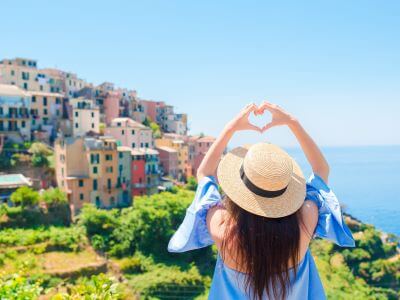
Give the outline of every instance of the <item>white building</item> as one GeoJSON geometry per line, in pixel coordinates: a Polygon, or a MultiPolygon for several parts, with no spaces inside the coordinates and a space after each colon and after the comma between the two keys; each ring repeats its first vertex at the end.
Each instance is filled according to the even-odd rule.
{"type": "Polygon", "coordinates": [[[90,100],[82,98],[74,98],[70,100],[72,107],[72,124],[73,128],[72,132],[74,137],[85,136],[89,132],[100,133],[100,117],[99,108],[95,105],[93,100],[90,100]]]}
{"type": "Polygon", "coordinates": [[[4,134],[5,138],[17,142],[30,141],[31,137],[31,131],[30,110],[31,106],[30,99],[30,95],[18,87],[13,85],[8,85],[0,84],[0,133],[4,134]]]}

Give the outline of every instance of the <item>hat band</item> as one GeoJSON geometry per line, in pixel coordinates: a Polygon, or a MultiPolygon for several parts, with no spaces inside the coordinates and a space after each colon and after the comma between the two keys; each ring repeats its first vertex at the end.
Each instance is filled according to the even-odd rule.
{"type": "Polygon", "coordinates": [[[253,184],[250,180],[246,175],[244,171],[243,164],[240,169],[240,175],[243,182],[248,189],[255,194],[262,197],[270,198],[274,198],[282,195],[286,190],[288,186],[284,187],[283,189],[274,191],[266,190],[260,188],[253,184]]]}

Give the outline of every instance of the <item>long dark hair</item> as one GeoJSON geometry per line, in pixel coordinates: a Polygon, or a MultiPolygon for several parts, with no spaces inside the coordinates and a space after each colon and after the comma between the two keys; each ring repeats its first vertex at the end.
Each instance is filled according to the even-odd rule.
{"type": "Polygon", "coordinates": [[[300,236],[299,220],[296,213],[282,218],[268,218],[256,215],[246,211],[237,205],[226,196],[224,202],[226,208],[229,212],[225,234],[222,243],[221,253],[223,260],[228,254],[235,261],[243,272],[247,274],[245,284],[246,292],[254,299],[261,299],[265,292],[269,298],[280,299],[285,299],[287,296],[291,287],[290,276],[290,268],[296,275],[299,258],[300,236]]]}

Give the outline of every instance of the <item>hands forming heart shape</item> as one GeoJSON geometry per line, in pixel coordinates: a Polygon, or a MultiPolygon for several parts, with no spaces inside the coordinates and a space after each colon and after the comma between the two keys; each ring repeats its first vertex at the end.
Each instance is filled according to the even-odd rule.
{"type": "Polygon", "coordinates": [[[275,126],[288,125],[296,120],[287,112],[277,105],[265,101],[259,106],[253,103],[249,104],[229,123],[229,127],[237,131],[244,130],[254,130],[262,133],[271,128],[275,126]],[[270,112],[272,119],[271,121],[262,127],[257,126],[249,122],[249,117],[252,112],[256,116],[263,115],[266,110],[270,112]]]}

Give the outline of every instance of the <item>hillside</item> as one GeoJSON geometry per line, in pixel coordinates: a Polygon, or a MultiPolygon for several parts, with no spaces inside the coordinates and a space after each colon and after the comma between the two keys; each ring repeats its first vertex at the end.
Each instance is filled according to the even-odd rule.
{"type": "MultiPolygon", "coordinates": [[[[215,261],[215,249],[211,247],[183,254],[171,254],[166,251],[168,240],[182,220],[186,209],[193,197],[193,191],[182,189],[175,189],[172,193],[168,192],[147,197],[136,197],[134,207],[120,210],[99,210],[91,206],[86,206],[76,224],[67,226],[36,223],[35,228],[30,228],[29,223],[21,221],[21,214],[3,206],[0,214],[0,298],[17,299],[44,299],[80,299],[84,296],[101,297],[96,299],[134,299],[138,297],[145,299],[206,299],[215,261]],[[15,220],[16,217],[24,225],[22,229],[15,220]]],[[[313,241],[311,248],[329,299],[399,299],[400,268],[395,237],[379,233],[373,226],[363,224],[349,216],[345,218],[355,236],[357,248],[351,249],[339,248],[328,242],[320,240],[313,241]]],[[[29,217],[29,212],[25,211],[24,218],[29,217]]]]}

